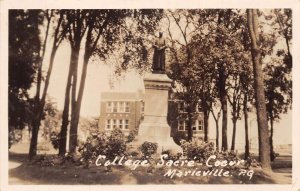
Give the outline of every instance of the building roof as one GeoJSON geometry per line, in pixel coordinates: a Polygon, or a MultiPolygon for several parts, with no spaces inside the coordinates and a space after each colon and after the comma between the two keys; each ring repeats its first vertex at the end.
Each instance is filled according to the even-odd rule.
{"type": "Polygon", "coordinates": [[[104,101],[114,101],[131,100],[133,101],[138,100],[142,100],[144,97],[143,91],[139,90],[136,92],[102,92],[101,95],[101,100],[104,101]]]}

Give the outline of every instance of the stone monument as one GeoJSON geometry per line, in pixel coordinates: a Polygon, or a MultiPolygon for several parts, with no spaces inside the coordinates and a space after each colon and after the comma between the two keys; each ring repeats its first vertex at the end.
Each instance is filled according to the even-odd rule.
{"type": "Polygon", "coordinates": [[[137,139],[139,144],[141,144],[145,141],[154,142],[158,144],[158,153],[164,150],[170,150],[178,152],[182,152],[181,147],[176,144],[171,136],[171,127],[167,124],[168,101],[168,95],[172,80],[165,74],[165,54],[166,44],[161,32],[160,32],[158,37],[155,41],[153,47],[154,47],[154,51],[152,68],[152,72],[144,77],[145,95],[144,118],[139,127],[137,139]]]}

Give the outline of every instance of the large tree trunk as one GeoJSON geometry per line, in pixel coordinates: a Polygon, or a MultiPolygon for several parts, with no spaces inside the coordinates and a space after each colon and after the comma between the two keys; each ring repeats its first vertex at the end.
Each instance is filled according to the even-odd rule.
{"type": "Polygon", "coordinates": [[[234,151],[235,150],[235,146],[236,132],[236,126],[237,120],[235,119],[231,120],[233,121],[233,131],[232,138],[231,147],[231,151],[234,151]]]}
{"type": "MultiPolygon", "coordinates": [[[[68,76],[65,94],[65,98],[63,114],[62,119],[62,125],[60,135],[59,155],[64,155],[66,152],[67,129],[69,122],[69,115],[70,99],[71,85],[73,89],[74,84],[71,84],[72,82],[72,78],[75,66],[78,65],[78,57],[80,48],[79,47],[81,46],[77,46],[71,49],[71,58],[70,63],[68,76]]],[[[71,130],[70,132],[70,141],[72,136],[73,136],[71,130]]]]}
{"type": "Polygon", "coordinates": [[[205,111],[203,112],[204,116],[204,141],[207,142],[208,142],[208,123],[209,115],[209,111],[205,111]]]}
{"type": "Polygon", "coordinates": [[[224,63],[219,63],[217,64],[218,70],[218,75],[219,73],[218,80],[218,88],[220,101],[221,105],[222,115],[222,142],[221,149],[222,151],[226,151],[228,150],[227,131],[227,116],[228,118],[227,109],[227,102],[226,83],[226,78],[224,63]]]}
{"type": "Polygon", "coordinates": [[[47,93],[50,82],[50,79],[54,63],[54,60],[56,55],[57,49],[59,47],[55,46],[52,49],[51,55],[50,58],[50,62],[49,67],[47,72],[47,76],[46,76],[44,88],[41,100],[41,109],[42,111],[45,105],[46,99],[46,97],[47,93]]]}
{"type": "Polygon", "coordinates": [[[219,121],[221,109],[217,114],[217,117],[214,113],[212,109],[211,111],[216,124],[216,150],[219,151],[219,122],[218,124],[219,121]]]}
{"type": "MultiPolygon", "coordinates": [[[[99,31],[94,44],[92,46],[92,32],[94,27],[93,24],[95,21],[93,16],[94,19],[89,20],[87,36],[86,35],[85,51],[84,55],[82,72],[81,74],[80,85],[77,98],[76,97],[77,75],[77,69],[78,65],[77,63],[76,68],[74,68],[73,84],[74,86],[72,92],[72,112],[71,119],[70,134],[70,138],[69,147],[70,153],[75,154],[76,152],[76,148],[78,143],[77,139],[78,135],[78,126],[80,115],[81,106],[83,95],[87,70],[89,59],[92,54],[94,48],[95,48],[96,44],[99,39],[101,32],[99,31]]],[[[78,63],[78,59],[77,57],[77,61],[78,63]]]]}
{"type": "Polygon", "coordinates": [[[71,107],[72,111],[71,116],[71,120],[69,140],[69,151],[72,155],[76,153],[77,139],[77,128],[78,124],[77,113],[77,101],[78,97],[76,97],[77,82],[78,64],[78,58],[80,49],[81,41],[84,35],[87,28],[89,28],[90,31],[88,32],[86,40],[86,44],[88,44],[91,42],[88,38],[92,39],[91,36],[91,26],[93,26],[94,22],[87,24],[90,26],[85,25],[85,21],[87,21],[86,14],[84,14],[80,11],[76,11],[76,20],[74,26],[76,26],[74,32],[74,38],[71,43],[74,45],[73,47],[75,50],[74,56],[72,60],[73,62],[73,67],[72,71],[73,79],[71,98],[72,98],[72,103],[71,107]]]}
{"type": "Polygon", "coordinates": [[[35,115],[35,119],[33,120],[32,129],[32,133],[30,146],[29,153],[29,159],[31,160],[37,153],[38,134],[40,125],[42,118],[42,114],[44,109],[46,96],[49,85],[50,79],[51,74],[53,66],[57,48],[53,48],[51,53],[50,62],[46,78],[43,92],[41,100],[39,101],[37,110],[35,115]]]}
{"type": "Polygon", "coordinates": [[[228,149],[227,132],[227,97],[228,96],[224,95],[221,100],[222,106],[222,149],[220,150],[227,151],[228,149]]]}
{"type": "Polygon", "coordinates": [[[273,123],[274,119],[273,121],[273,115],[270,119],[270,127],[271,125],[270,131],[270,135],[269,139],[270,143],[270,155],[271,161],[274,161],[275,158],[274,153],[275,155],[273,144],[273,131],[274,131],[273,127],[273,123]]]}
{"type": "Polygon", "coordinates": [[[248,26],[250,34],[251,40],[251,52],[253,65],[254,79],[255,98],[256,102],[257,118],[258,127],[259,141],[259,158],[263,169],[267,170],[271,170],[270,159],[270,148],[269,141],[268,128],[265,97],[264,86],[263,82],[264,82],[262,70],[261,57],[260,44],[258,30],[258,17],[256,9],[248,9],[247,12],[248,26]]]}
{"type": "Polygon", "coordinates": [[[80,117],[81,105],[84,91],[88,65],[90,55],[85,55],[89,53],[85,53],[84,60],[81,77],[79,90],[74,112],[74,117],[72,121],[71,122],[71,132],[74,136],[70,138],[70,152],[72,153],[76,153],[77,141],[78,125],[80,117]]]}
{"type": "Polygon", "coordinates": [[[38,113],[38,115],[34,117],[32,124],[32,132],[30,144],[29,153],[29,160],[31,160],[37,155],[37,151],[38,135],[40,123],[40,116],[38,113]]]}
{"type": "Polygon", "coordinates": [[[77,129],[74,125],[75,121],[76,121],[77,103],[76,95],[77,83],[78,65],[78,61],[79,49],[78,47],[75,51],[76,52],[74,56],[73,68],[72,75],[73,73],[72,83],[71,102],[71,119],[70,132],[69,151],[69,152],[73,154],[76,152],[77,138],[77,129]]]}
{"type": "Polygon", "coordinates": [[[62,124],[60,133],[59,146],[59,155],[62,156],[66,153],[67,129],[69,121],[69,112],[70,94],[71,85],[72,73],[72,63],[70,62],[69,70],[66,87],[65,94],[64,107],[62,117],[62,124]]]}
{"type": "Polygon", "coordinates": [[[244,105],[243,108],[245,124],[245,154],[244,159],[246,160],[250,155],[250,151],[249,138],[248,121],[248,117],[247,102],[248,102],[247,99],[247,95],[245,94],[244,102],[243,105],[244,105]]]}
{"type": "Polygon", "coordinates": [[[192,141],[193,136],[192,121],[192,117],[190,112],[188,112],[188,119],[187,123],[188,129],[188,141],[192,141]]]}

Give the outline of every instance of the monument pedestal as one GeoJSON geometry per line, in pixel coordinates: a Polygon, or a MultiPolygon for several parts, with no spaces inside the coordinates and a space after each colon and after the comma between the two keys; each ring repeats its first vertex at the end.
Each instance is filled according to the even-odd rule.
{"type": "Polygon", "coordinates": [[[182,152],[181,147],[176,144],[171,136],[171,129],[167,122],[168,104],[168,95],[172,80],[168,78],[166,74],[152,74],[152,73],[144,77],[145,95],[144,99],[145,103],[144,108],[144,118],[140,124],[136,142],[140,145],[146,141],[150,142],[154,142],[158,144],[158,153],[165,150],[171,150],[177,152],[182,152]]]}

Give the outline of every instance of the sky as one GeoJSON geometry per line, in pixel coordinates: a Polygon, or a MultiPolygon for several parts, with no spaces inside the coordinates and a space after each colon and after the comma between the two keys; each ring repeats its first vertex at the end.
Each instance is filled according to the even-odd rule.
{"type": "MultiPolygon", "coordinates": [[[[91,60],[88,66],[84,95],[82,100],[81,115],[85,117],[99,117],[100,113],[100,104],[101,98],[100,96],[101,92],[114,91],[118,92],[119,91],[134,92],[138,89],[144,89],[143,78],[133,70],[129,71],[119,78],[115,78],[113,66],[98,60],[91,60]],[[113,88],[110,87],[110,80],[113,80],[114,84],[113,88]]],[[[59,48],[56,55],[49,87],[48,94],[55,103],[56,101],[58,109],[62,110],[64,103],[64,97],[70,59],[70,48],[67,42],[63,42],[59,48]]],[[[274,144],[285,144],[292,143],[291,134],[292,136],[292,113],[291,110],[288,114],[282,115],[282,119],[279,123],[275,123],[274,136],[274,144]]],[[[255,114],[251,114],[249,119],[250,135],[255,141],[257,138],[257,127],[255,114]]],[[[48,46],[45,55],[43,71],[46,72],[47,70],[51,48],[52,47],[48,46]]],[[[209,136],[214,139],[215,135],[215,123],[211,115],[209,122],[210,129],[209,136]]],[[[237,125],[237,135],[244,135],[244,122],[242,118],[237,125]]],[[[232,124],[229,112],[228,119],[228,141],[230,146],[232,130],[232,124]]],[[[237,136],[236,143],[237,145],[244,145],[244,136],[237,136]]],[[[81,47],[79,65],[78,71],[81,71],[82,66],[83,50],[84,47],[81,47]]],[[[32,95],[34,94],[35,88],[34,86],[31,90],[32,95]]],[[[80,80],[81,73],[78,73],[78,80],[80,80]]],[[[52,44],[50,38],[48,44],[52,44]]],[[[174,31],[174,34],[179,34],[178,32],[174,31]]],[[[220,129],[221,127],[221,118],[220,120],[220,129]]],[[[84,42],[82,42],[83,46],[84,42]]]]}
{"type": "MultiPolygon", "coordinates": [[[[91,116],[98,116],[100,111],[100,96],[101,92],[112,91],[122,91],[133,92],[137,89],[143,89],[143,84],[142,77],[138,75],[135,71],[130,71],[125,74],[117,79],[114,74],[114,70],[113,66],[107,64],[99,61],[91,61],[88,66],[87,76],[86,78],[84,94],[82,104],[81,115],[86,117],[91,116]],[[111,79],[115,85],[111,88],[109,83],[111,79]]],[[[59,49],[55,58],[54,64],[49,86],[48,93],[52,100],[56,102],[59,109],[63,109],[64,101],[64,95],[67,79],[68,71],[70,60],[70,50],[67,44],[65,42],[59,49]]],[[[82,60],[79,60],[79,66],[78,71],[81,71],[82,65],[82,60]]],[[[47,53],[45,56],[45,60],[49,60],[49,56],[47,53]]],[[[81,73],[78,73],[79,81],[81,73]]],[[[47,69],[45,66],[44,73],[47,69]]]]}

